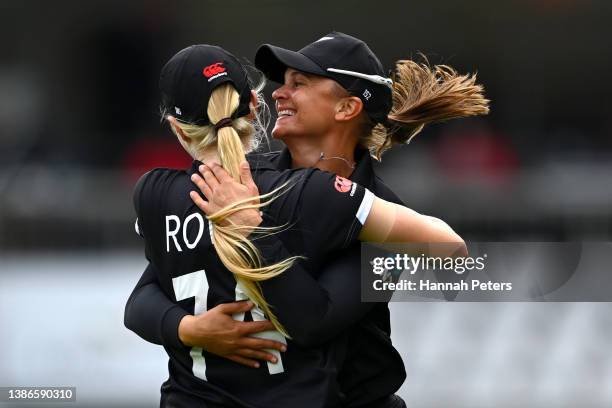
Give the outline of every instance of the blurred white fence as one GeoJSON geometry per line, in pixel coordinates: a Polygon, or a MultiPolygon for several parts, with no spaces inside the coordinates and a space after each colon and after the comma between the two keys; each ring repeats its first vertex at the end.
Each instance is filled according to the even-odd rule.
{"type": "MultiPolygon", "coordinates": [[[[612,407],[612,304],[601,303],[392,303],[391,307],[394,343],[403,356],[409,375],[400,393],[412,407],[612,407]]],[[[141,254],[116,252],[80,254],[0,254],[0,386],[77,386],[77,406],[155,406],[158,402],[160,385],[166,378],[166,357],[162,348],[145,342],[123,327],[123,306],[145,264],[141,254]]]]}

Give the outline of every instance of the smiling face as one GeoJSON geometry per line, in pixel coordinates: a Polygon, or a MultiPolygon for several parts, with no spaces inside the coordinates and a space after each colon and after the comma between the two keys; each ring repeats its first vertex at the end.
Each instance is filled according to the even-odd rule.
{"type": "Polygon", "coordinates": [[[343,89],[332,80],[319,76],[304,73],[288,68],[285,73],[284,84],[273,92],[272,96],[276,103],[278,118],[272,131],[273,138],[283,139],[297,137],[321,137],[328,133],[334,125],[337,104],[342,96],[337,88],[343,89]]]}

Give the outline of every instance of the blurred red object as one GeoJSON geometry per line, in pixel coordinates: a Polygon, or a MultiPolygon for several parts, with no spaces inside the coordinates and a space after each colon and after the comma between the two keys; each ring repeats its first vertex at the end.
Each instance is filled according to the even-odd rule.
{"type": "Polygon", "coordinates": [[[433,156],[436,162],[441,168],[447,177],[459,181],[467,181],[475,179],[493,184],[503,184],[513,178],[519,166],[519,161],[516,151],[503,134],[496,133],[487,128],[476,127],[466,129],[446,131],[434,147],[433,156]]]}
{"type": "Polygon", "coordinates": [[[126,150],[122,162],[122,169],[126,180],[130,183],[134,183],[143,174],[152,169],[159,167],[163,167],[179,169],[185,169],[190,167],[192,162],[191,156],[178,144],[176,140],[170,140],[166,138],[142,138],[137,140],[130,146],[126,150]]]}

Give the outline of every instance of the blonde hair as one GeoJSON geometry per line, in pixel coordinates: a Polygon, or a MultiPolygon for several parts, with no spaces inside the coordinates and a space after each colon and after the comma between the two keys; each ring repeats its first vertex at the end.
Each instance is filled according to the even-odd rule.
{"type": "Polygon", "coordinates": [[[393,104],[386,123],[375,124],[367,117],[364,126],[364,131],[360,141],[361,145],[369,149],[372,156],[379,160],[384,152],[394,144],[407,143],[415,136],[428,124],[464,117],[487,114],[489,110],[489,101],[483,95],[483,86],[476,83],[476,75],[460,75],[452,67],[445,65],[430,66],[426,58],[422,56],[424,62],[420,63],[410,60],[401,60],[396,63],[396,68],[392,94],[393,104]]]}
{"type": "MultiPolygon", "coordinates": [[[[231,214],[244,209],[264,207],[272,202],[287,185],[284,185],[269,193],[259,196],[260,204],[253,204],[254,197],[237,202],[207,217],[213,225],[214,246],[222,263],[234,276],[237,282],[241,284],[249,298],[262,309],[277,330],[287,337],[290,337],[263,296],[259,282],[275,277],[289,269],[298,257],[292,257],[271,265],[265,265],[259,251],[252,242],[240,232],[249,226],[233,225],[221,225],[231,214]]],[[[222,166],[236,181],[240,181],[240,163],[246,160],[244,152],[255,148],[261,138],[253,137],[256,132],[253,124],[244,117],[233,119],[231,126],[223,127],[216,131],[213,125],[225,118],[231,117],[239,106],[239,94],[231,84],[224,84],[214,89],[209,100],[207,112],[211,125],[201,126],[177,122],[177,125],[190,140],[186,147],[194,158],[204,149],[216,145],[222,166]]],[[[256,227],[253,233],[269,232],[276,228],[256,227]]],[[[259,118],[255,122],[263,126],[265,122],[259,118]]],[[[265,126],[261,130],[265,133],[265,126]]]]}

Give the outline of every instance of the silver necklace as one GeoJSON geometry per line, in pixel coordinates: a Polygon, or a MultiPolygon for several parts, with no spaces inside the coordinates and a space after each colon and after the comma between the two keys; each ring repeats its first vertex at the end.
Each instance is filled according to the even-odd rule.
{"type": "Polygon", "coordinates": [[[355,167],[355,163],[353,162],[354,163],[349,162],[346,158],[338,156],[325,157],[324,151],[320,153],[319,161],[334,159],[342,160],[343,161],[352,169],[356,168],[355,167]]]}

